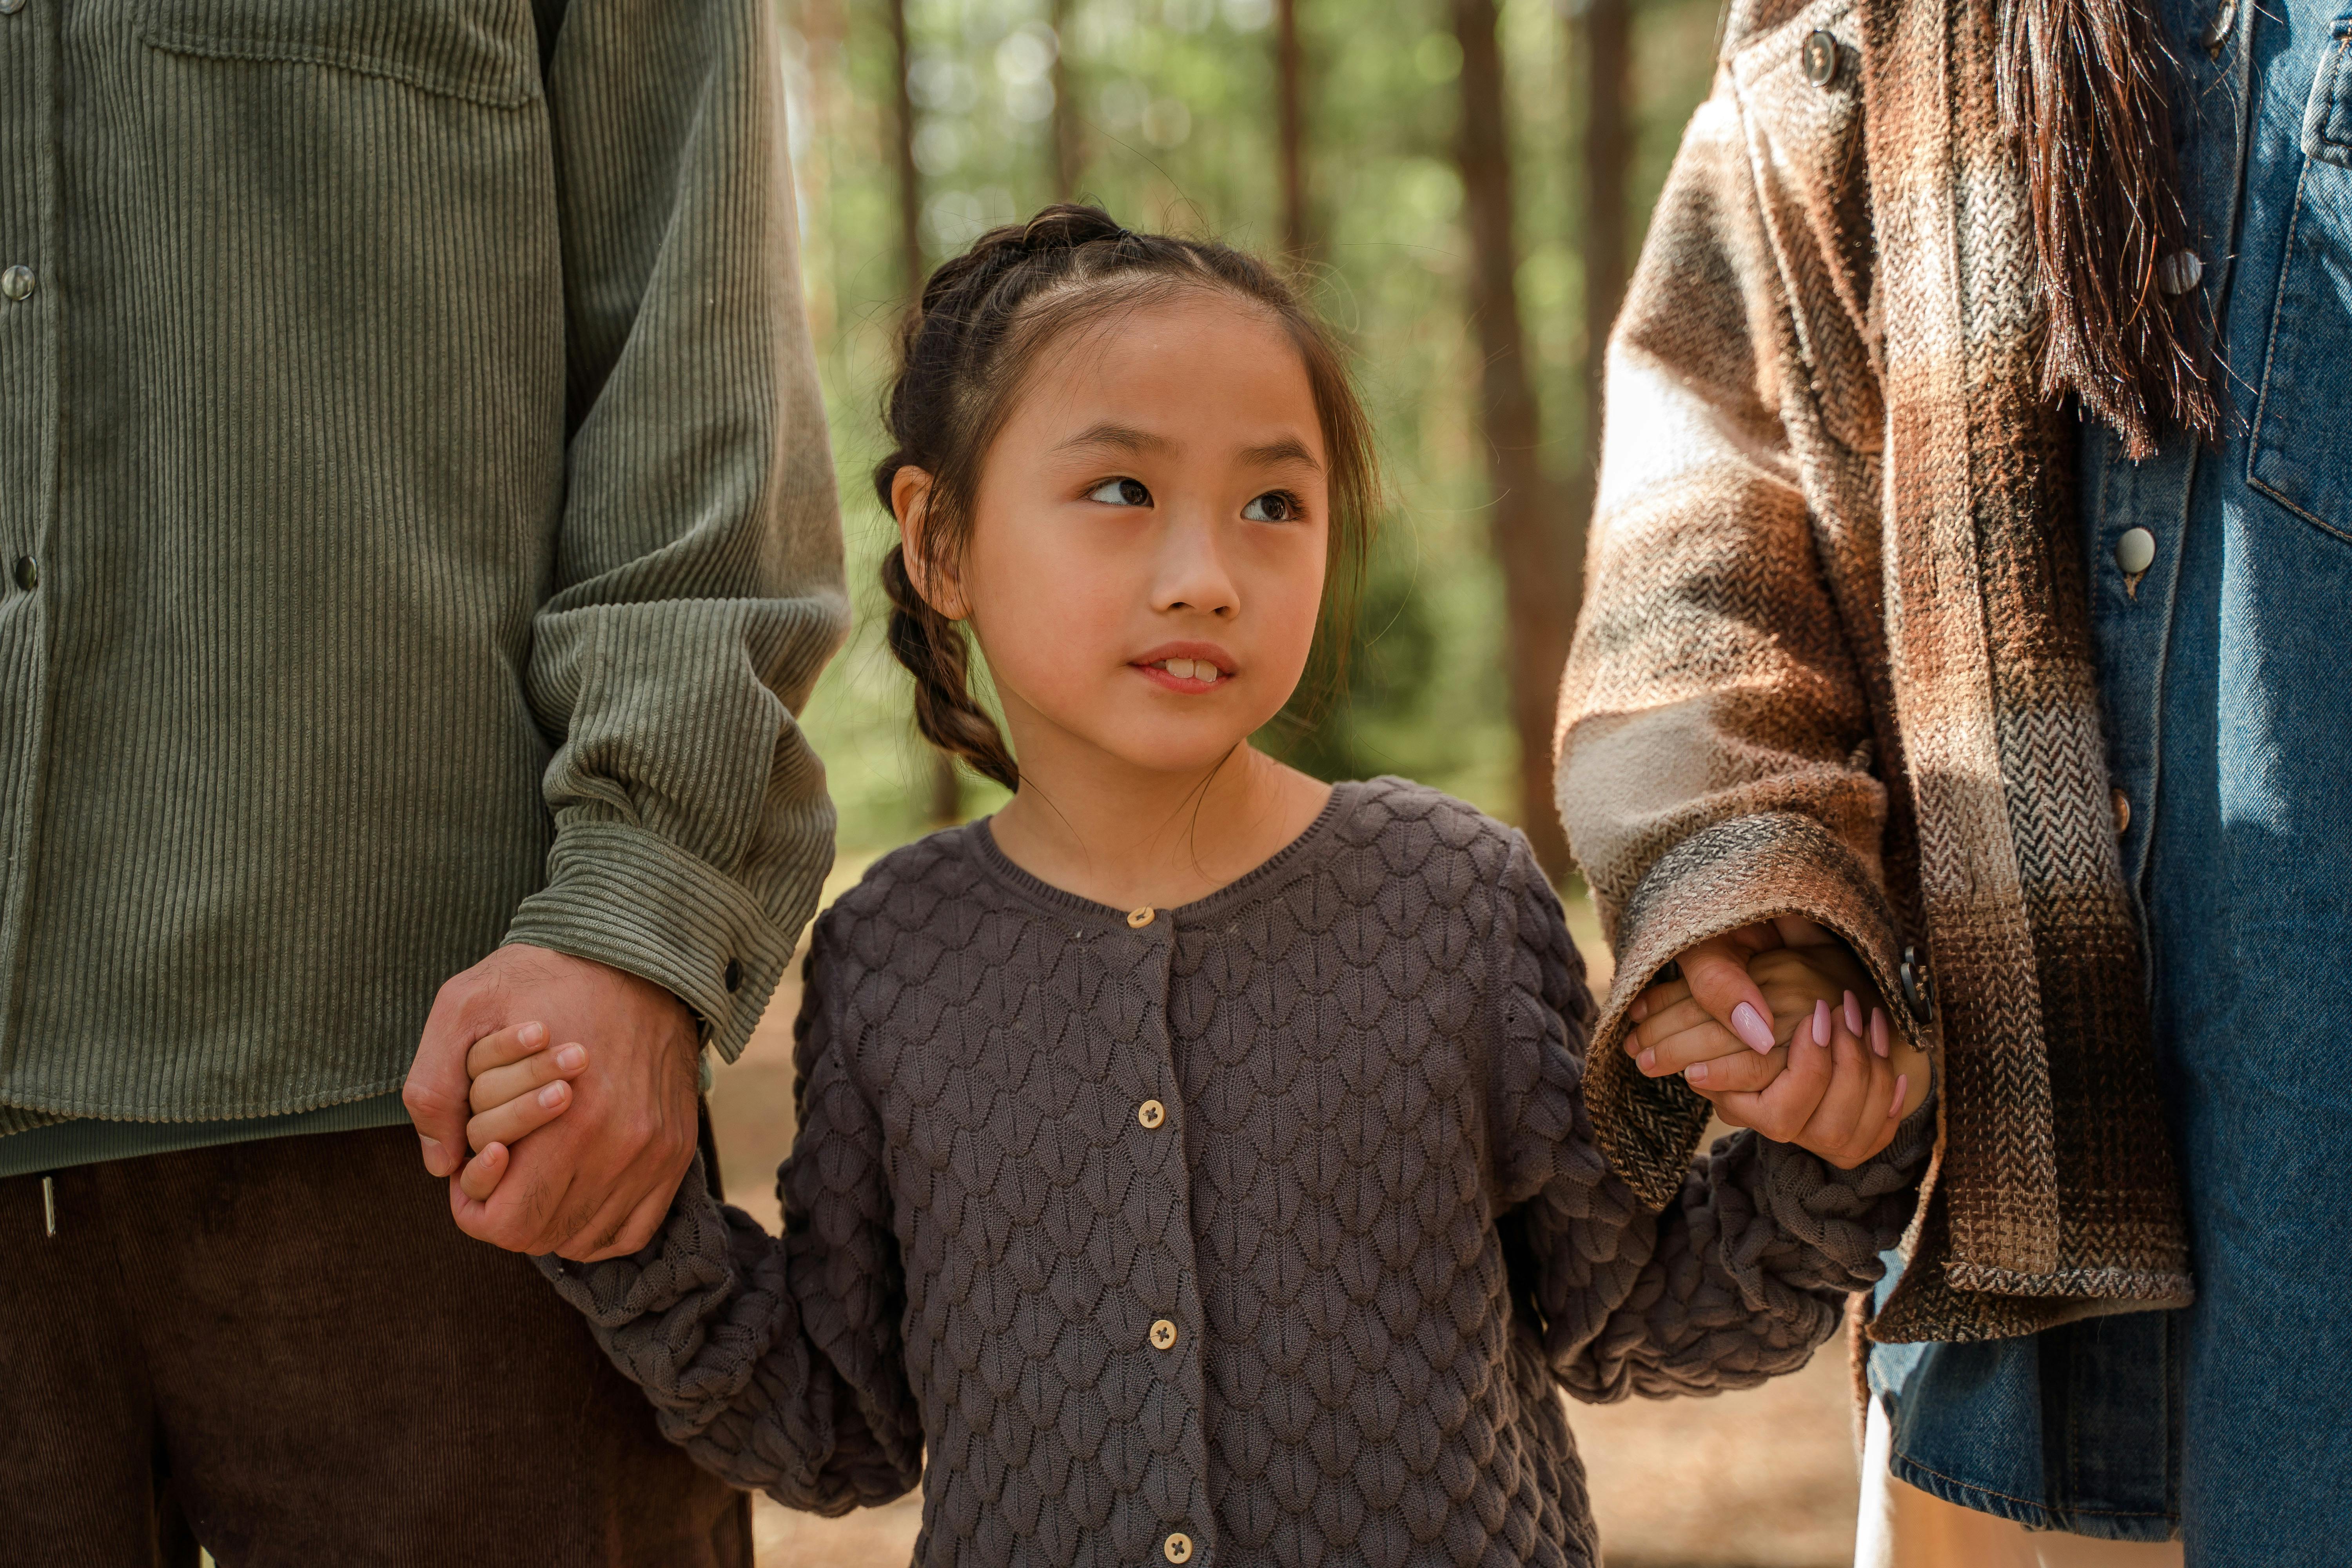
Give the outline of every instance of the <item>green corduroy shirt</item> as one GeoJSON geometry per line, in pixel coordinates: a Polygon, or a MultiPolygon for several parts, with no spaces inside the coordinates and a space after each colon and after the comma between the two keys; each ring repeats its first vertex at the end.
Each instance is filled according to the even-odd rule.
{"type": "Polygon", "coordinates": [[[833,811],[795,716],[846,626],[836,495],[799,292],[779,52],[762,0],[29,0],[0,19],[0,1170],[38,1168],[9,1152],[70,1137],[80,1159],[222,1136],[247,1137],[391,1114],[436,987],[505,942],[526,942],[611,963],[666,985],[696,1011],[722,1058],[740,1051],[786,962],[831,858],[833,811]]]}

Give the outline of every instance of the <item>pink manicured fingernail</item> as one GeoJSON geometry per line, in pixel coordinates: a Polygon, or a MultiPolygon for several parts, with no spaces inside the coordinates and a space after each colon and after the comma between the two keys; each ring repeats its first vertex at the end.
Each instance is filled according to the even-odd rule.
{"type": "Polygon", "coordinates": [[[1652,1074],[1654,1070],[1654,1049],[1644,1049],[1637,1058],[1638,1065],[1644,1074],[1652,1074]]]}
{"type": "Polygon", "coordinates": [[[1812,1025],[1813,1040],[1817,1046],[1826,1047],[1830,1042],[1832,1031],[1832,1015],[1830,1006],[1825,998],[1817,1001],[1812,1025]]]}
{"type": "Polygon", "coordinates": [[[1735,1006],[1730,1018],[1731,1029],[1743,1042],[1760,1054],[1769,1054],[1774,1047],[1772,1032],[1768,1023],[1749,1003],[1743,1002],[1735,1006]]]}
{"type": "Polygon", "coordinates": [[[1629,1008],[1629,1016],[1633,1022],[1638,1023],[1645,1020],[1649,1011],[1649,1007],[1645,997],[1637,997],[1629,1008]]]}
{"type": "Polygon", "coordinates": [[[1870,1023],[1870,1041],[1873,1051],[1882,1059],[1890,1057],[1890,1027],[1887,1016],[1884,1009],[1874,1007],[1870,1023]]]}
{"type": "Polygon", "coordinates": [[[1705,1081],[1707,1075],[1707,1068],[1705,1062],[1694,1064],[1685,1069],[1685,1080],[1695,1085],[1705,1081]]]}
{"type": "Polygon", "coordinates": [[[1888,1116],[1892,1119],[1900,1115],[1907,1092],[1907,1075],[1898,1075],[1895,1086],[1893,1103],[1888,1116]]]}
{"type": "Polygon", "coordinates": [[[547,1085],[538,1095],[538,1102],[543,1108],[553,1109],[562,1102],[568,1091],[568,1085],[560,1082],[547,1085]]]}
{"type": "Polygon", "coordinates": [[[1843,1013],[1849,1033],[1860,1037],[1864,1031],[1864,1024],[1857,995],[1848,989],[1843,995],[1843,1013]]]}
{"type": "Polygon", "coordinates": [[[517,1037],[520,1043],[526,1047],[536,1047],[545,1041],[547,1032],[543,1024],[534,1021],[523,1025],[519,1028],[517,1037]]]}
{"type": "Polygon", "coordinates": [[[557,1067],[567,1071],[578,1068],[584,1063],[586,1052],[583,1046],[573,1042],[562,1047],[554,1054],[557,1067]]]}

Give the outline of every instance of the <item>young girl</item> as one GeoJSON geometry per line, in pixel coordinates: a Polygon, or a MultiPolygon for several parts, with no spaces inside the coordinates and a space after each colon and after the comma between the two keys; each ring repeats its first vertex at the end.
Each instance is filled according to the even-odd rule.
{"type": "MultiPolygon", "coordinates": [[[[835,1513],[926,1487],[919,1563],[1591,1563],[1595,1531],[1557,1387],[1592,1400],[1737,1386],[1801,1365],[1902,1227],[1929,1136],[1849,1009],[1790,1010],[1790,1064],[1774,1089],[1804,1099],[1801,1148],[1739,1134],[1695,1164],[1678,1201],[1652,1214],[1599,1154],[1579,1089],[1591,1002],[1559,905],[1519,834],[1440,794],[1395,778],[1325,786],[1251,748],[1307,670],[1316,629],[1342,624],[1360,569],[1375,489],[1365,419],[1326,335],[1268,268],[1224,247],[1127,232],[1097,210],[1065,205],[986,237],[932,277],[905,337],[878,488],[903,532],[886,567],[892,649],[915,675],[923,732],[1016,792],[1002,812],[886,857],[816,923],[798,1031],[800,1130],[779,1179],[787,1234],[774,1239],[688,1174],[656,1242],[631,1259],[541,1266],[699,1463],[793,1506],[835,1513]],[[967,628],[986,657],[1012,745],[969,689],[967,628]]],[[[547,1071],[518,1031],[477,1051],[477,1186],[491,1182],[547,1071]]]]}

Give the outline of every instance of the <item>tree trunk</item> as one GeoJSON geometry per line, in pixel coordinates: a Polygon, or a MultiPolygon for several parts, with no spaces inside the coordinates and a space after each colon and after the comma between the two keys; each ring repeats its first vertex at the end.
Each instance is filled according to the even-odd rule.
{"type": "Polygon", "coordinates": [[[1578,231],[1582,277],[1583,332],[1578,375],[1583,436],[1565,510],[1564,547],[1575,567],[1573,608],[1580,607],[1581,574],[1598,478],[1603,429],[1606,346],[1628,282],[1631,257],[1627,184],[1634,145],[1629,91],[1633,67],[1630,0],[1567,0],[1563,6],[1569,89],[1585,104],[1576,148],[1581,180],[1578,231]]]}
{"type": "MultiPolygon", "coordinates": [[[[922,199],[920,174],[914,158],[916,118],[908,83],[911,52],[905,0],[887,0],[887,20],[894,47],[896,158],[899,217],[899,247],[906,310],[916,310],[926,274],[920,227],[922,199]]],[[[952,756],[926,743],[921,749],[924,756],[923,806],[927,822],[944,825],[961,820],[961,782],[952,756]]]]}
{"type": "Polygon", "coordinates": [[[1084,167],[1083,127],[1072,95],[1075,88],[1069,65],[1069,38],[1070,0],[1052,0],[1050,24],[1056,42],[1050,79],[1054,100],[1051,126],[1055,163],[1055,190],[1056,202],[1069,202],[1076,198],[1084,167]]]}
{"type": "Polygon", "coordinates": [[[1277,93],[1278,160],[1282,198],[1284,252],[1296,262],[1309,259],[1313,252],[1313,237],[1307,187],[1305,140],[1304,62],[1297,25],[1297,0],[1277,0],[1276,65],[1277,93]]]}
{"type": "Polygon", "coordinates": [[[1584,0],[1580,16],[1570,20],[1571,41],[1580,35],[1585,111],[1582,132],[1582,252],[1584,333],[1585,467],[1598,472],[1606,344],[1627,285],[1630,268],[1628,176],[1633,153],[1633,132],[1628,90],[1633,71],[1630,0],[1584,0]]]}
{"type": "Polygon", "coordinates": [[[1519,819],[1546,872],[1557,879],[1569,869],[1567,846],[1552,795],[1552,741],[1559,686],[1568,647],[1575,565],[1562,540],[1558,504],[1541,467],[1539,412],[1528,363],[1516,286],[1515,209],[1504,68],[1498,45],[1496,0],[1452,0],[1463,60],[1459,81],[1462,113],[1458,153],[1471,245],[1469,301],[1483,361],[1479,406],[1491,485],[1490,534],[1505,589],[1510,710],[1518,747],[1519,819]]]}

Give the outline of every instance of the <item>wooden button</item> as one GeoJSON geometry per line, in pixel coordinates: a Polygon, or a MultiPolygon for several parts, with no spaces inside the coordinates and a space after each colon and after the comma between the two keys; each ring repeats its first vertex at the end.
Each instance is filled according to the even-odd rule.
{"type": "Polygon", "coordinates": [[[1168,1536],[1163,1545],[1163,1554],[1169,1563],[1180,1564],[1189,1562],[1193,1554],[1193,1543],[1189,1536],[1181,1532],[1174,1532],[1168,1536]]]}
{"type": "Polygon", "coordinates": [[[2116,833],[2119,838],[2127,833],[2131,817],[2131,807],[2128,796],[2121,788],[2115,788],[2111,797],[2115,818],[2116,833]]]}
{"type": "Polygon", "coordinates": [[[1906,946],[1903,953],[1898,973],[1901,990],[1907,1006],[1915,1019],[1922,1025],[1931,1022],[1934,1016],[1933,984],[1927,959],[1913,946],[1906,946]]]}
{"type": "Polygon", "coordinates": [[[1150,1342],[1155,1349],[1164,1352],[1173,1348],[1178,1340],[1178,1330],[1171,1321],[1163,1319],[1155,1321],[1151,1326],[1150,1332],[1150,1342]]]}
{"type": "Polygon", "coordinates": [[[1801,48],[1801,65],[1807,80],[1817,88],[1827,89],[1836,81],[1840,66],[1840,49],[1834,36],[1824,30],[1816,30],[1809,34],[1801,48]]]}
{"type": "Polygon", "coordinates": [[[1156,1099],[1150,1099],[1141,1103],[1137,1111],[1137,1118],[1141,1126],[1148,1130],[1156,1129],[1161,1125],[1167,1116],[1164,1105],[1156,1099]]]}
{"type": "Polygon", "coordinates": [[[1152,907],[1147,905],[1130,911],[1126,918],[1130,928],[1139,930],[1150,924],[1155,918],[1156,912],[1152,907]]]}

